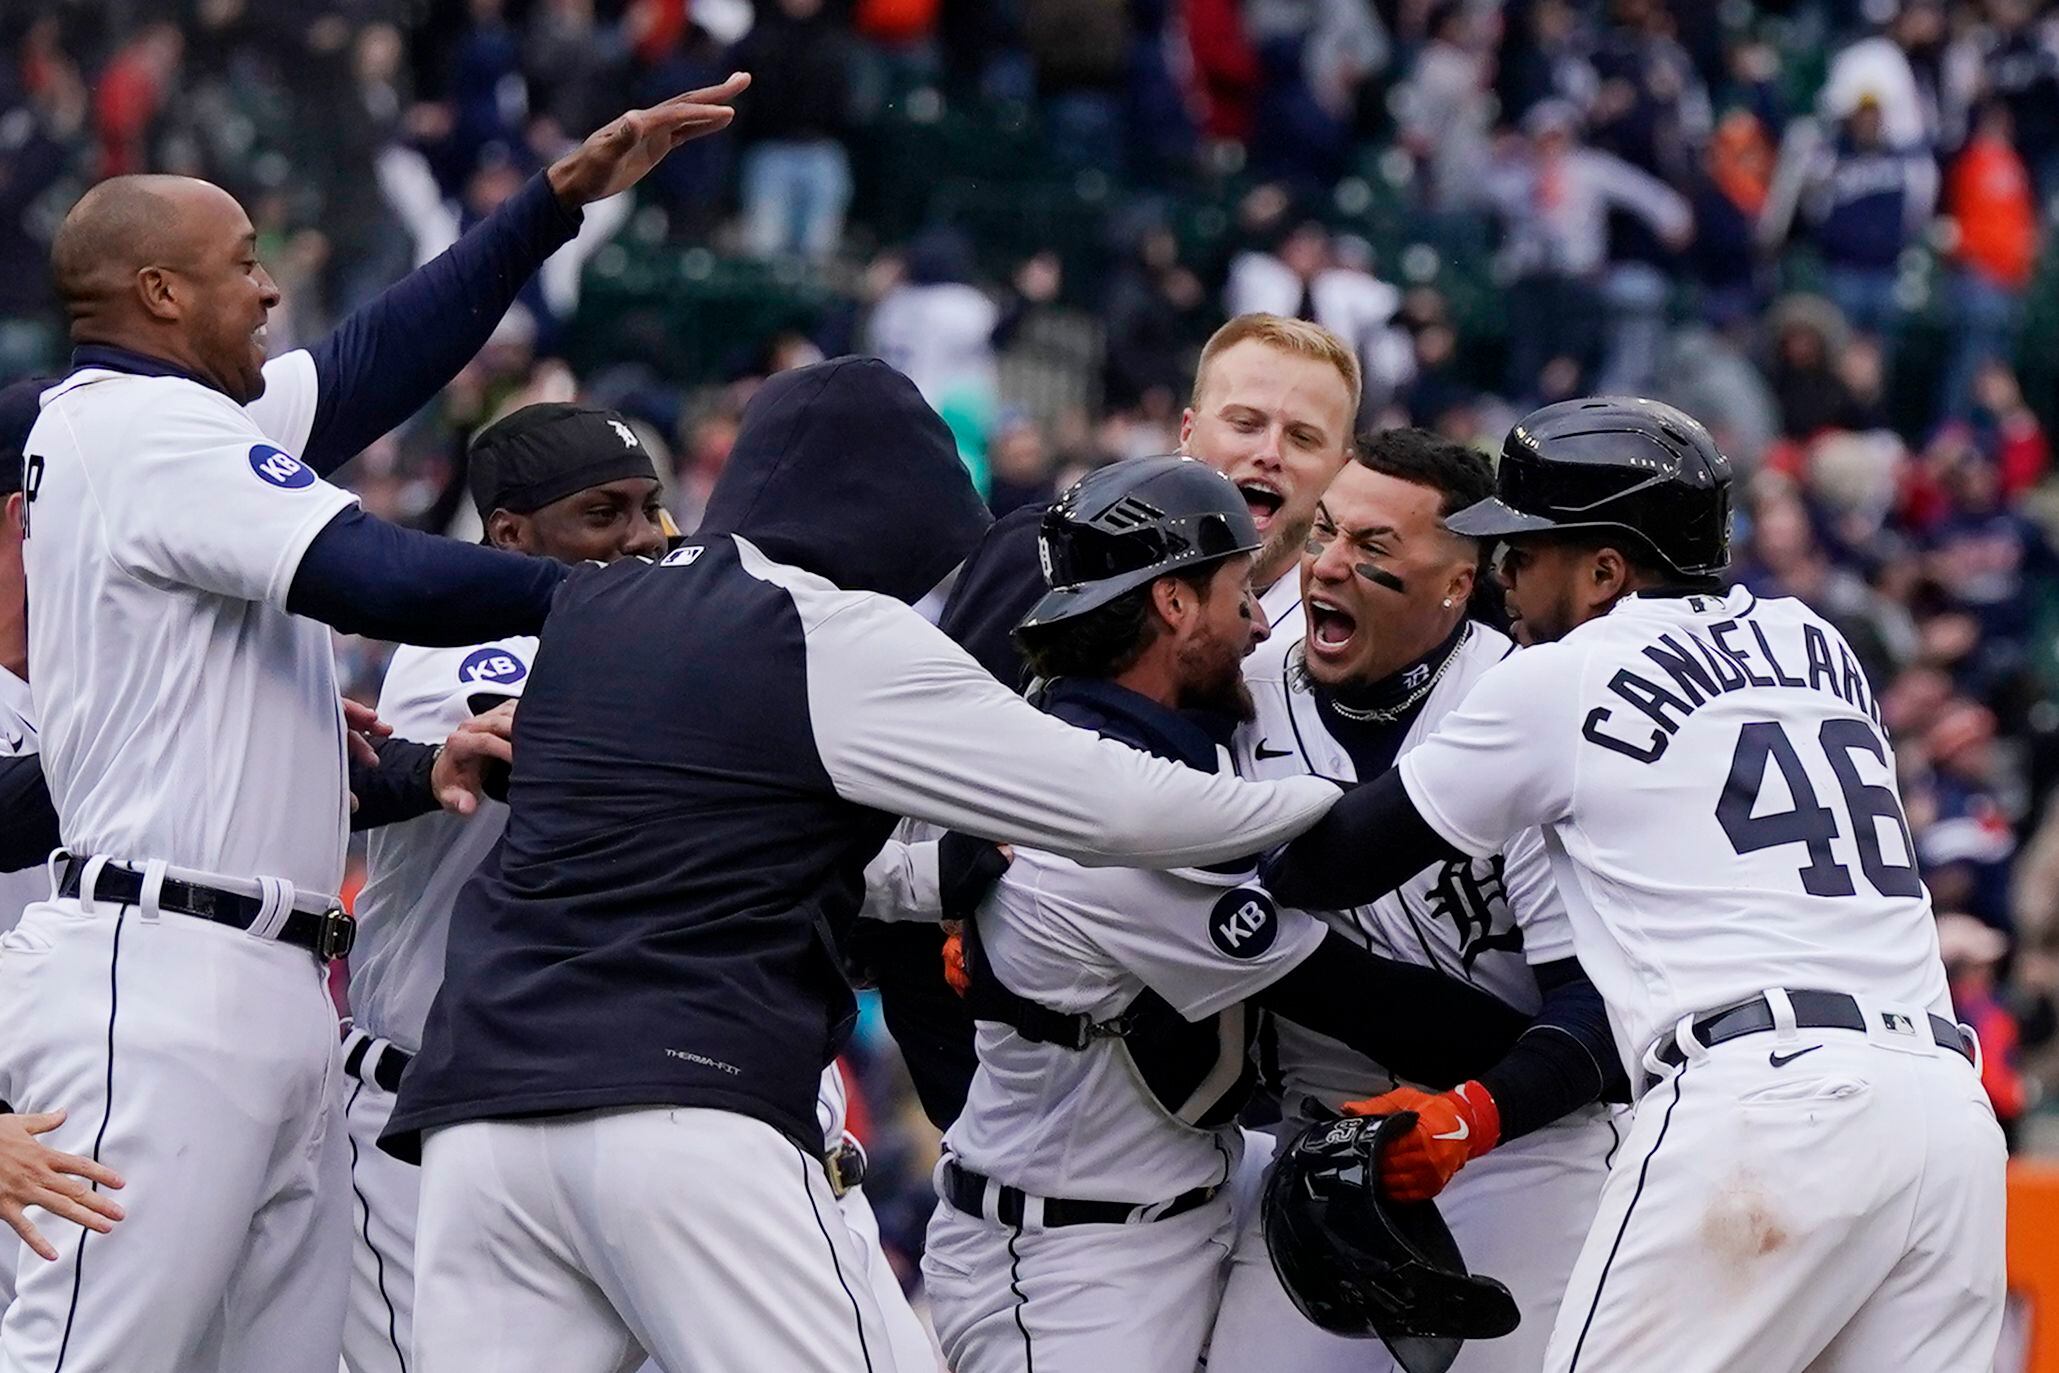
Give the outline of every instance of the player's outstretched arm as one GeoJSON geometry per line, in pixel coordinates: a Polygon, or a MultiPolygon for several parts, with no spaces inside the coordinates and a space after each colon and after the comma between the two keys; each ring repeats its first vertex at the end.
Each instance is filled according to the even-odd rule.
{"type": "Polygon", "coordinates": [[[290,581],[284,608],[348,633],[427,647],[456,647],[539,632],[556,591],[569,571],[564,564],[405,529],[370,516],[354,506],[338,513],[308,544],[290,581]]]}
{"type": "Polygon", "coordinates": [[[355,312],[311,350],[318,382],[314,421],[300,457],[325,476],[419,409],[475,356],[525,285],[548,257],[578,232],[584,205],[627,189],[642,179],[676,146],[726,128],[735,114],[731,102],[749,85],[749,76],[737,72],[718,86],[687,92],[652,108],[628,112],[601,129],[514,195],[446,251],[355,312]]]}
{"type": "Polygon", "coordinates": [[[66,1112],[59,1110],[47,1113],[0,1115],[0,1221],[4,1221],[31,1250],[47,1261],[56,1261],[59,1252],[25,1215],[31,1205],[96,1232],[108,1233],[124,1214],[118,1203],[93,1188],[121,1189],[124,1180],[100,1163],[49,1148],[36,1139],[63,1124],[66,1112]]]}
{"type": "Polygon", "coordinates": [[[1380,957],[1332,930],[1291,970],[1251,999],[1280,1017],[1343,1043],[1407,1079],[1434,1084],[1462,1082],[1502,1059],[1529,1023],[1529,1018],[1479,989],[1452,979],[1431,968],[1380,957]]]}
{"type": "Polygon", "coordinates": [[[1534,1020],[1499,1062],[1448,1092],[1433,1095],[1408,1087],[1344,1105],[1345,1114],[1371,1115],[1413,1111],[1418,1123],[1382,1155],[1382,1188],[1403,1202],[1435,1197],[1464,1164],[1508,1140],[1530,1133],[1597,1099],[1628,1100],[1628,1083],[1613,1044],[1603,998],[1575,959],[1566,958],[1534,968],[1544,999],[1534,1020]]]}
{"type": "Polygon", "coordinates": [[[1307,909],[1338,910],[1372,903],[1432,864],[1463,856],[1423,819],[1394,769],[1347,792],[1323,819],[1268,860],[1264,868],[1264,884],[1281,904],[1307,909]]]}

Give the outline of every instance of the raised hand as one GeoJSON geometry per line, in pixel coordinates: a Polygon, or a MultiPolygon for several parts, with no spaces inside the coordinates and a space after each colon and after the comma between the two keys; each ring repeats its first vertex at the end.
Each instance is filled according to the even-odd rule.
{"type": "Polygon", "coordinates": [[[750,85],[750,75],[738,71],[718,86],[683,93],[655,106],[626,113],[590,135],[581,146],[554,163],[546,172],[553,190],[564,204],[573,208],[614,195],[636,184],[673,150],[687,141],[726,129],[736,113],[729,103],[750,85]]]}

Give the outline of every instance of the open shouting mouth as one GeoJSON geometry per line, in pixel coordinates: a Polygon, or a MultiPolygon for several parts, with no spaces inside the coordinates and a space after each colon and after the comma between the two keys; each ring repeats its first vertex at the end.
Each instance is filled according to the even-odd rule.
{"type": "Polygon", "coordinates": [[[1356,616],[1330,599],[1317,595],[1307,599],[1307,612],[1309,624],[1306,645],[1308,653],[1326,660],[1336,660],[1346,658],[1352,650],[1359,628],[1356,616]]]}
{"type": "Polygon", "coordinates": [[[1284,502],[1283,493],[1271,482],[1262,478],[1253,478],[1237,482],[1239,491],[1243,496],[1257,529],[1262,533],[1266,532],[1284,502]]]}

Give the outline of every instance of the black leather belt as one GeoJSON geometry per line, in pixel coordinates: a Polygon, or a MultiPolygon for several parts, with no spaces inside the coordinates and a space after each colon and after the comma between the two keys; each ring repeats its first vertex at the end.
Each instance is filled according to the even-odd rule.
{"type": "MultiPolygon", "coordinates": [[[[161,884],[158,897],[159,908],[248,931],[263,915],[263,902],[258,898],[166,877],[161,884]]],[[[346,957],[354,944],[356,925],[351,915],[334,907],[321,912],[290,911],[274,939],[310,951],[323,961],[346,957]]],[[[95,902],[132,905],[141,904],[145,875],[110,862],[101,867],[92,895],[95,902]]],[[[73,856],[67,858],[57,895],[62,898],[78,898],[87,860],[73,856]]]]}
{"type": "Polygon", "coordinates": [[[346,1052],[343,1071],[360,1081],[373,1083],[390,1093],[398,1092],[404,1072],[412,1060],[412,1054],[389,1041],[366,1035],[358,1035],[346,1052]],[[370,1077],[364,1070],[370,1057],[370,1077]],[[376,1056],[371,1056],[375,1047],[380,1051],[376,1056]]]}
{"type": "MultiPolygon", "coordinates": [[[[1795,989],[1787,993],[1798,1028],[1867,1031],[1869,1027],[1859,1003],[1847,994],[1795,989]]],[[[1706,1047],[1775,1029],[1773,1010],[1763,995],[1749,1001],[1696,1018],[1690,1031],[1706,1047]]],[[[1927,1014],[1929,1036],[1938,1046],[1958,1052],[1972,1063],[1974,1054],[1958,1026],[1934,1014],[1927,1014]]],[[[1876,1011],[1882,1031],[1909,1036],[1919,1033],[1912,1017],[1899,1012],[1876,1011]]],[[[1656,1048],[1654,1057],[1670,1066],[1681,1066],[1686,1058],[1678,1043],[1669,1036],[1656,1048]]]]}
{"type": "MultiPolygon", "coordinates": [[[[1186,1191],[1167,1203],[1139,1204],[1093,1200],[1047,1198],[1043,1200],[1042,1223],[1045,1228],[1086,1224],[1120,1224],[1168,1219],[1193,1210],[1211,1200],[1220,1189],[1212,1185],[1186,1191]]],[[[991,1179],[947,1160],[943,1169],[944,1198],[955,1208],[975,1216],[983,1216],[986,1191],[991,1179]]],[[[996,1220],[1005,1225],[1019,1227],[1023,1224],[1028,1194],[1012,1186],[1000,1185],[996,1201],[996,1220]]]]}

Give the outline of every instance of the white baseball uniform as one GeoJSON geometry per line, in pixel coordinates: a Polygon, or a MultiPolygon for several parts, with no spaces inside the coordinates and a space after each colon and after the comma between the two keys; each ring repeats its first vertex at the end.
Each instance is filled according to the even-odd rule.
{"type": "Polygon", "coordinates": [[[1613,1031],[1634,1083],[1647,1083],[1561,1307],[1545,1366],[1552,1373],[1627,1369],[1967,1373],[1991,1366],[2003,1305],[2004,1146],[1970,1061],[1935,1038],[1957,1039],[1929,901],[1920,883],[1878,710],[1852,652],[1834,629],[1794,599],[1760,600],[1741,588],[1727,595],[1633,596],[1563,638],[1498,663],[1437,732],[1399,760],[1400,777],[1423,820],[1466,854],[1489,855],[1527,827],[1540,825],[1582,964],[1606,997],[1613,1031]],[[1773,1029],[1708,1047],[1687,1031],[1695,1016],[1764,996],[1773,1029]],[[1793,1005],[1799,991],[1842,994],[1865,1030],[1805,1027],[1793,1005]]]}
{"type": "MultiPolygon", "coordinates": [[[[1467,1343],[1453,1367],[1460,1373],[1532,1373],[1539,1366],[1563,1290],[1593,1218],[1617,1134],[1614,1109],[1594,1104],[1496,1150],[1463,1168],[1436,1200],[1470,1269],[1502,1280],[1517,1300],[1523,1323],[1509,1337],[1467,1343]]],[[[1435,864],[1372,905],[1320,915],[1331,928],[1381,956],[1433,967],[1527,1013],[1542,1002],[1532,967],[1572,957],[1572,931],[1552,883],[1540,835],[1531,829],[1488,857],[1435,864]]],[[[1330,1335],[1301,1316],[1281,1288],[1266,1251],[1262,1213],[1252,1206],[1241,1215],[1237,1248],[1208,1360],[1214,1373],[1288,1365],[1318,1373],[1372,1373],[1399,1369],[1382,1345],[1330,1335]]],[[[1246,665],[1258,717],[1237,731],[1239,772],[1258,778],[1304,773],[1357,782],[1354,760],[1329,729],[1301,672],[1299,643],[1269,644],[1246,665]]],[[[1299,1025],[1273,1021],[1285,1138],[1344,1102],[1388,1091],[1402,1080],[1356,1051],[1299,1025]]],[[[1514,650],[1506,636],[1481,624],[1468,624],[1450,662],[1408,724],[1398,749],[1403,756],[1434,730],[1483,674],[1514,650]]]]}
{"type": "Polygon", "coordinates": [[[286,594],[307,544],[355,498],[320,480],[292,455],[311,429],[317,385],[312,359],[294,352],[268,364],[264,400],[248,408],[183,377],[84,368],[48,391],[26,446],[31,679],[44,766],[66,846],[81,859],[115,860],[144,874],[144,900],[131,907],[71,898],[32,904],[0,953],[0,1095],[24,1110],[68,1109],[52,1145],[96,1158],[124,1175],[127,1218],[106,1237],[54,1224],[60,1261],[19,1263],[17,1296],[0,1323],[0,1371],[335,1373],[349,1248],[334,1016],[322,968],[308,950],[159,908],[157,882],[172,876],[261,899],[267,925],[325,905],[341,881],[346,831],[344,730],[327,627],[285,613],[286,594]]]}
{"type": "MultiPolygon", "coordinates": [[[[0,758],[24,758],[37,756],[39,745],[28,684],[6,669],[0,667],[0,758]]],[[[12,928],[30,903],[47,898],[51,890],[46,866],[39,864],[11,873],[0,873],[0,936],[12,928]]],[[[11,1265],[0,1259],[0,1292],[5,1292],[11,1265]]]]}
{"type": "Polygon", "coordinates": [[[981,952],[1005,986],[1051,1010],[1106,1023],[1125,1013],[1148,988],[1188,1022],[1216,1021],[1215,1059],[1184,1103],[1167,1104],[1148,1085],[1126,1039],[1097,1037],[1083,1050],[1032,1041],[1008,1026],[982,1020],[978,1028],[979,1063],[964,1111],[945,1138],[953,1163],[991,1180],[979,1216],[943,1199],[931,1220],[923,1266],[937,1334],[956,1373],[1058,1373],[1117,1368],[1192,1373],[1212,1323],[1235,1228],[1227,1190],[1244,1145],[1234,1119],[1209,1128],[1196,1122],[1245,1070],[1249,1008],[1240,1004],[1291,970],[1324,939],[1324,925],[1301,912],[1277,909],[1249,872],[1090,870],[1042,851],[1021,849],[978,915],[981,952]],[[1133,1204],[1132,1223],[1047,1224],[1043,1215],[1051,1198],[1133,1204]],[[998,1187],[1018,1188],[1028,1196],[1019,1222],[1004,1216],[998,1187]],[[1215,1189],[1204,1202],[1151,1218],[1196,1189],[1215,1189]]]}
{"type": "MultiPolygon", "coordinates": [[[[34,757],[38,746],[28,685],[5,668],[0,668],[0,758],[34,757]]],[[[40,864],[11,873],[0,874],[0,948],[28,905],[47,898],[51,891],[47,867],[40,864]]],[[[18,1242],[10,1230],[0,1230],[0,1314],[11,1301],[14,1288],[18,1242]]]]}
{"type": "MultiPolygon", "coordinates": [[[[397,1050],[403,1060],[419,1050],[422,1028],[442,978],[452,902],[506,826],[507,805],[484,798],[471,817],[438,812],[370,832],[367,881],[358,901],[360,936],[351,964],[352,1051],[359,1068],[346,1088],[355,1215],[351,1298],[344,1339],[344,1364],[351,1373],[406,1373],[412,1363],[416,1220],[422,1171],[383,1152],[376,1144],[390,1117],[396,1095],[380,1079],[379,1066],[397,1050]]],[[[439,743],[471,716],[503,700],[519,699],[538,640],[518,636],[469,649],[397,649],[382,684],[378,712],[399,738],[439,743]]],[[[867,1275],[905,1368],[920,1370],[935,1355],[879,1245],[877,1224],[861,1191],[853,1188],[838,1201],[860,1243],[867,1275]]],[[[828,1150],[843,1142],[848,1097],[835,1064],[825,1070],[818,1108],[828,1150]]]]}

